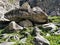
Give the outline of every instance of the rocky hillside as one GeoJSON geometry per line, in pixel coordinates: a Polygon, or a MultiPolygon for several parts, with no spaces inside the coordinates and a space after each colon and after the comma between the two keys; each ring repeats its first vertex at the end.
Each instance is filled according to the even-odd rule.
{"type": "Polygon", "coordinates": [[[0,0],[0,45],[60,45],[60,16],[48,16],[51,15],[59,15],[60,14],[59,11],[59,7],[60,3],[59,5],[59,0],[0,0]]]}
{"type": "MultiPolygon", "coordinates": [[[[38,6],[41,7],[48,15],[60,15],[60,0],[2,0],[3,1],[2,3],[4,2],[4,3],[6,3],[7,7],[9,7],[7,8],[7,11],[9,8],[14,8],[15,7],[15,8],[19,8],[23,3],[26,2],[26,1],[29,2],[30,5],[32,7],[38,6]],[[8,5],[10,5],[8,6],[8,5]],[[7,3],[8,2],[8,3],[7,3]],[[8,3],[9,3],[9,4],[8,3]],[[8,5],[7,4],[8,4],[8,5]],[[11,7],[10,6],[11,6],[11,7]]],[[[1,1],[0,1],[1,2],[1,1]]]]}
{"type": "MultiPolygon", "coordinates": [[[[31,7],[38,6],[42,8],[48,15],[60,15],[60,0],[29,0],[28,2],[30,3],[31,7]]],[[[24,2],[24,0],[22,1],[24,2]]],[[[26,1],[28,0],[25,0],[26,1]]]]}

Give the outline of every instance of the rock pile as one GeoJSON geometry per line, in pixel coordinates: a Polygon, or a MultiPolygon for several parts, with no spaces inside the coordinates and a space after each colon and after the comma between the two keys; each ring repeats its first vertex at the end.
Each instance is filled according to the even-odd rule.
{"type": "MultiPolygon", "coordinates": [[[[11,0],[1,0],[0,2],[2,3],[0,3],[0,19],[1,21],[0,22],[2,22],[3,21],[3,24],[1,23],[3,25],[2,28],[4,27],[5,29],[5,31],[8,30],[10,32],[12,29],[13,31],[17,31],[17,30],[23,30],[25,27],[32,27],[32,26],[35,26],[35,24],[45,24],[45,23],[48,23],[48,15],[41,8],[37,6],[32,8],[30,7],[29,3],[27,2],[24,3],[20,8],[19,5],[17,2],[19,2],[19,0],[16,0],[11,2],[11,0]],[[6,23],[6,24],[5,24],[6,23]]],[[[38,45],[41,45],[42,44],[42,45],[46,45],[47,44],[47,45],[50,45],[49,41],[40,35],[40,32],[39,31],[40,31],[38,27],[35,27],[35,29],[34,30],[36,34],[35,38],[34,38],[35,40],[34,41],[35,41],[35,43],[38,43],[38,45]],[[37,41],[37,42],[36,42],[37,41]]],[[[47,29],[50,26],[52,29],[53,27],[51,25],[56,26],[52,24],[51,25],[47,24],[46,25],[48,25],[48,27],[46,27],[47,29]]],[[[17,36],[12,36],[14,38],[19,40],[19,38],[17,36]]],[[[25,39],[24,38],[21,41],[22,42],[24,40],[26,41],[26,38],[25,39]]],[[[29,32],[25,34],[28,34],[28,35],[30,34],[29,32]]],[[[9,36],[9,40],[11,36],[9,36]]],[[[9,45],[8,43],[7,45],[9,45]]],[[[44,27],[44,26],[43,27],[44,27]]],[[[55,27],[54,27],[55,28],[55,27]]],[[[8,36],[7,36],[8,37],[8,36]]],[[[4,43],[3,43],[4,44],[4,43]]]]}

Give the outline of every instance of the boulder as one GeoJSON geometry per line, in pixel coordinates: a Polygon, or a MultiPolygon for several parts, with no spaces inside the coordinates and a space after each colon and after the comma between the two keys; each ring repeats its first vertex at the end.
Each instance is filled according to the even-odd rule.
{"type": "Polygon", "coordinates": [[[32,22],[28,20],[23,20],[25,21],[20,21],[19,24],[20,26],[25,27],[29,27],[33,26],[32,22]]]}
{"type": "MultiPolygon", "coordinates": [[[[29,13],[29,11],[22,8],[18,9],[15,9],[10,11],[5,14],[5,18],[6,18],[12,21],[13,20],[14,21],[18,21],[18,22],[24,19],[26,19],[32,21],[34,23],[38,23],[40,24],[43,23],[41,24],[46,23],[48,22],[48,17],[46,13],[41,11],[38,11],[41,13],[36,13],[36,12],[31,10],[29,13]]],[[[42,10],[42,9],[41,8],[41,10],[42,10]]]]}
{"type": "Polygon", "coordinates": [[[57,26],[55,24],[51,23],[46,23],[48,24],[43,24],[42,27],[47,30],[50,30],[50,32],[55,32],[53,31],[57,30],[57,26]]]}
{"type": "Polygon", "coordinates": [[[10,30],[22,30],[24,28],[15,23],[15,21],[13,21],[11,22],[10,23],[5,29],[10,30]]]}

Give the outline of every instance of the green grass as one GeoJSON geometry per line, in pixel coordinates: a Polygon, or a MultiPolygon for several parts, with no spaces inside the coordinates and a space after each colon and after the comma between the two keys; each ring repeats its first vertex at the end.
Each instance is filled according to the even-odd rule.
{"type": "MultiPolygon", "coordinates": [[[[50,45],[60,45],[60,35],[56,36],[58,35],[52,35],[48,37],[44,36],[44,37],[50,41],[50,45]]],[[[49,17],[53,23],[60,23],[60,16],[49,16],[49,17]]]]}
{"type": "Polygon", "coordinates": [[[60,23],[60,16],[50,16],[47,18],[51,19],[52,22],[55,23],[53,22],[60,23]]]}
{"type": "Polygon", "coordinates": [[[60,45],[60,36],[59,36],[51,35],[53,36],[45,37],[46,38],[50,41],[50,45],[60,45]]]}

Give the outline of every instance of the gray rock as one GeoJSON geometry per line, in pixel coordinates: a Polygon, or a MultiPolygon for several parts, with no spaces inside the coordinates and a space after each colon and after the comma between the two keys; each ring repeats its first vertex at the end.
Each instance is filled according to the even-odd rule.
{"type": "Polygon", "coordinates": [[[11,30],[22,30],[24,28],[15,23],[15,21],[13,21],[4,29],[11,30]]]}
{"type": "Polygon", "coordinates": [[[50,23],[42,25],[43,28],[47,30],[47,29],[51,31],[49,32],[54,32],[57,28],[57,26],[56,25],[52,23],[50,23]]]}
{"type": "Polygon", "coordinates": [[[0,1],[4,3],[2,3],[4,7],[4,9],[6,9],[8,11],[12,9],[19,8],[20,7],[19,4],[19,0],[12,0],[14,1],[8,0],[0,0],[0,1]]]}
{"type": "Polygon", "coordinates": [[[16,43],[14,42],[2,42],[4,43],[0,43],[0,45],[12,45],[16,43]]]}
{"type": "Polygon", "coordinates": [[[8,37],[10,35],[4,34],[1,35],[4,39],[8,37]]]}
{"type": "Polygon", "coordinates": [[[30,11],[31,13],[31,8],[28,2],[24,2],[26,3],[23,3],[21,7],[24,9],[27,9],[29,13],[30,11]]]}
{"type": "Polygon", "coordinates": [[[31,34],[29,32],[25,32],[26,36],[29,36],[31,34]]]}
{"type": "Polygon", "coordinates": [[[53,11],[49,14],[52,15],[57,15],[56,11],[53,11]]]}
{"type": "Polygon", "coordinates": [[[60,35],[60,28],[56,29],[59,30],[53,33],[56,35],[60,35]]]}
{"type": "Polygon", "coordinates": [[[27,38],[24,38],[19,41],[22,43],[26,43],[27,38]]]}
{"type": "MultiPolygon", "coordinates": [[[[0,7],[3,7],[4,10],[6,10],[6,12],[4,11],[5,12],[4,15],[8,10],[7,9],[10,8],[9,10],[12,8],[11,5],[9,4],[6,1],[0,0],[1,3],[0,3],[0,7]],[[8,6],[8,7],[7,6],[8,6]],[[11,7],[11,8],[10,8],[11,7]]],[[[3,11],[3,10],[2,10],[3,11]]]]}
{"type": "Polygon", "coordinates": [[[8,19],[4,18],[4,14],[8,11],[5,9],[4,8],[4,2],[0,1],[0,21],[10,21],[8,19]]]}
{"type": "Polygon", "coordinates": [[[37,6],[38,7],[33,7],[32,10],[37,13],[44,13],[46,17],[47,16],[48,16],[41,8],[37,6]]]}
{"type": "Polygon", "coordinates": [[[41,31],[36,25],[33,30],[35,36],[36,35],[41,33],[41,31]]]}
{"type": "Polygon", "coordinates": [[[19,38],[18,34],[4,34],[0,35],[1,40],[2,39],[5,39],[5,41],[9,41],[13,38],[15,40],[19,41],[20,36],[19,38]]]}
{"type": "Polygon", "coordinates": [[[49,41],[42,36],[38,34],[34,39],[35,45],[50,45],[49,41]]]}
{"type": "Polygon", "coordinates": [[[0,13],[4,14],[8,11],[2,7],[1,5],[0,8],[0,13]]]}
{"type": "Polygon", "coordinates": [[[11,21],[9,20],[5,18],[4,19],[4,14],[1,10],[0,15],[0,21],[11,21]]]}
{"type": "Polygon", "coordinates": [[[54,23],[55,25],[60,27],[60,23],[54,23]]]}
{"type": "Polygon", "coordinates": [[[50,36],[49,32],[48,34],[47,32],[46,36],[50,36]]]}
{"type": "Polygon", "coordinates": [[[29,27],[33,26],[32,22],[28,20],[23,20],[25,21],[20,21],[19,24],[20,26],[25,27],[29,27]]]}
{"type": "Polygon", "coordinates": [[[17,34],[15,37],[14,35],[14,40],[18,40],[19,42],[19,38],[17,34]]]}

